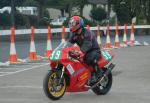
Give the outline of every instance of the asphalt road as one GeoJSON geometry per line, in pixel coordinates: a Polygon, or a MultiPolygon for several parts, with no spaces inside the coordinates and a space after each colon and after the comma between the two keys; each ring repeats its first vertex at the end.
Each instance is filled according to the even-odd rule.
{"type": "Polygon", "coordinates": [[[58,101],[53,101],[48,99],[45,95],[43,91],[42,86],[43,79],[46,73],[49,68],[47,63],[33,63],[21,65],[12,65],[8,67],[0,67],[0,103],[149,103],[150,101],[150,67],[150,46],[135,46],[137,47],[132,47],[124,48],[113,50],[116,56],[115,59],[116,66],[114,70],[113,71],[113,83],[112,88],[108,94],[107,95],[99,96],[96,95],[91,91],[86,92],[82,93],[66,93],[62,99],[58,101]]]}

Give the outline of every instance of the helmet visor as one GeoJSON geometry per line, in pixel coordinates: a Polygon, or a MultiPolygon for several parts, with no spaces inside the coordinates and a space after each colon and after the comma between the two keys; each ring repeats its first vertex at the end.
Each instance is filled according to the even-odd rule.
{"type": "Polygon", "coordinates": [[[75,27],[76,25],[76,20],[75,22],[72,18],[69,22],[69,28],[75,27]]]}

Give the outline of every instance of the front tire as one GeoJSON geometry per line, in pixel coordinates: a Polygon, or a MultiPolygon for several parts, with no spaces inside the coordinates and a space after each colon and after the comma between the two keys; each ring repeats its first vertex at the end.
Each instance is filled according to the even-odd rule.
{"type": "Polygon", "coordinates": [[[48,98],[52,99],[53,100],[57,100],[61,98],[64,94],[66,90],[66,82],[64,76],[62,79],[62,83],[60,84],[56,83],[59,81],[57,72],[51,71],[49,71],[45,77],[43,83],[43,88],[44,92],[48,98]]]}
{"type": "Polygon", "coordinates": [[[112,86],[112,81],[113,77],[112,79],[112,75],[111,71],[108,75],[107,77],[106,75],[104,82],[107,82],[102,85],[100,84],[91,90],[96,94],[99,95],[104,95],[108,93],[112,86]]]}

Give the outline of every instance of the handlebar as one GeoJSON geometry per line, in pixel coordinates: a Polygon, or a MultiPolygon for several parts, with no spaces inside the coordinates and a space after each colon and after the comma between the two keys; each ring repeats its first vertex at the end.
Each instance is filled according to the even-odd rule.
{"type": "Polygon", "coordinates": [[[80,55],[80,53],[76,51],[72,50],[68,52],[69,56],[73,58],[78,58],[80,55]]]}

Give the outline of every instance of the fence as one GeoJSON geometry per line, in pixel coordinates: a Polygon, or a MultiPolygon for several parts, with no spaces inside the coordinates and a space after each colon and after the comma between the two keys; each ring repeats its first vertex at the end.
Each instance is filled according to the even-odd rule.
{"type": "MultiPolygon", "coordinates": [[[[29,34],[31,33],[31,29],[19,29],[21,30],[16,30],[16,35],[29,34]]],[[[134,28],[137,29],[150,29],[150,25],[135,25],[134,28]]],[[[0,36],[5,35],[10,35],[10,30],[0,30],[0,36]]],[[[36,34],[41,33],[47,33],[48,32],[47,29],[35,29],[35,33],[38,33],[36,34]]],[[[51,29],[51,33],[61,33],[62,29],[63,28],[53,28],[55,29],[51,29]]],[[[107,27],[105,26],[101,26],[100,29],[105,31],[106,29],[107,31],[107,27]]],[[[98,27],[90,27],[90,30],[98,30],[98,27]]],[[[116,28],[116,26],[110,26],[110,30],[115,30],[116,28]]],[[[119,26],[118,30],[119,28],[119,30],[124,29],[124,26],[119,26]]],[[[131,26],[127,26],[127,29],[131,29],[131,26]]],[[[66,28],[66,32],[69,32],[69,28],[66,28]]]]}

